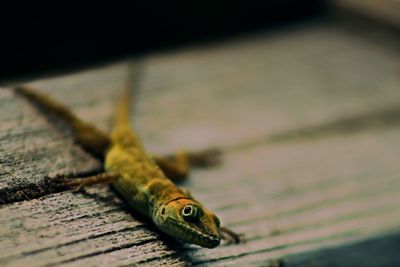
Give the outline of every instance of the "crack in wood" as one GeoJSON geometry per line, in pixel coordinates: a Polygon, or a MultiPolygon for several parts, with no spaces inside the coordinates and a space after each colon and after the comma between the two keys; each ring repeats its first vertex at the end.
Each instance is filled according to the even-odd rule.
{"type": "Polygon", "coordinates": [[[292,130],[284,131],[250,140],[225,148],[225,150],[240,150],[268,143],[286,142],[287,141],[315,138],[321,138],[334,135],[342,135],[360,132],[365,130],[384,129],[391,127],[396,127],[400,125],[400,104],[383,110],[370,112],[371,113],[363,113],[340,118],[326,123],[322,123],[318,125],[310,126],[292,130]]]}
{"type": "Polygon", "coordinates": [[[155,237],[151,238],[134,243],[130,243],[117,246],[107,249],[95,252],[77,257],[61,261],[48,265],[49,266],[55,266],[67,263],[75,262],[76,261],[95,256],[110,253],[119,250],[136,246],[140,246],[154,241],[159,240],[155,237]]]}
{"type": "MultiPolygon", "coordinates": [[[[33,255],[49,250],[50,250],[67,246],[79,243],[88,239],[93,239],[113,234],[126,232],[133,231],[133,232],[142,229],[143,229],[147,228],[143,225],[138,225],[133,227],[129,227],[117,230],[113,230],[99,234],[94,234],[81,239],[77,239],[72,241],[56,245],[57,246],[45,247],[37,250],[33,250],[28,252],[24,252],[23,254],[24,256],[33,255]]],[[[4,258],[4,260],[8,260],[11,258],[4,258]]]]}

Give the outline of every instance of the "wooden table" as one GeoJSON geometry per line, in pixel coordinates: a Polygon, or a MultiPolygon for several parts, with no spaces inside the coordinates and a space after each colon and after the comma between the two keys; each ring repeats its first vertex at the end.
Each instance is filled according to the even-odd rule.
{"type": "MultiPolygon", "coordinates": [[[[155,53],[144,58],[141,77],[133,101],[135,109],[132,119],[148,150],[155,153],[171,152],[182,148],[195,149],[217,146],[225,150],[222,166],[192,172],[190,179],[182,185],[219,216],[225,225],[246,235],[247,243],[239,245],[224,245],[212,250],[181,244],[159,233],[151,223],[131,210],[107,187],[88,188],[86,193],[50,191],[43,179],[48,176],[67,175],[85,176],[101,169],[102,164],[74,144],[67,128],[55,119],[44,116],[29,103],[5,86],[0,91],[0,266],[106,266],[143,264],[154,265],[197,265],[316,266],[399,266],[400,226],[400,67],[399,38],[382,32],[362,31],[334,22],[317,21],[200,46],[155,53]]],[[[129,74],[126,61],[116,64],[28,82],[69,106],[80,116],[109,131],[115,100],[129,74]]]]}

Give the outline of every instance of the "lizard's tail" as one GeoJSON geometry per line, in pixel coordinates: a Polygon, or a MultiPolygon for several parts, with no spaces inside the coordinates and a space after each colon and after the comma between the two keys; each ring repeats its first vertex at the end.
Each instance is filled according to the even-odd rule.
{"type": "Polygon", "coordinates": [[[91,124],[80,119],[68,108],[62,104],[46,95],[35,90],[27,86],[19,86],[14,89],[18,94],[23,96],[38,106],[40,110],[46,114],[48,113],[55,116],[63,121],[71,128],[73,137],[77,142],[81,144],[84,148],[98,157],[103,158],[106,151],[110,144],[110,139],[108,135],[91,124]]]}
{"type": "Polygon", "coordinates": [[[136,63],[135,66],[131,63],[128,67],[128,71],[127,80],[123,93],[119,97],[117,103],[116,109],[115,124],[115,128],[126,127],[130,127],[131,123],[130,122],[130,112],[132,100],[132,95],[133,95],[132,91],[136,89],[134,85],[137,85],[138,73],[140,69],[140,63],[136,63]]]}

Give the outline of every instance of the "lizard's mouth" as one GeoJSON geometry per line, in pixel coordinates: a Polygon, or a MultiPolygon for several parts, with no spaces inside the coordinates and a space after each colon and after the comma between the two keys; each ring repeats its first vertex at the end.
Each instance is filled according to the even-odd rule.
{"type": "Polygon", "coordinates": [[[172,218],[168,218],[167,224],[162,227],[164,231],[168,234],[173,236],[185,242],[195,244],[204,247],[209,248],[213,248],[219,245],[221,241],[220,235],[216,234],[210,234],[205,232],[200,230],[201,226],[193,227],[190,226],[185,223],[182,223],[172,218]],[[169,225],[166,227],[164,226],[169,225]]]}

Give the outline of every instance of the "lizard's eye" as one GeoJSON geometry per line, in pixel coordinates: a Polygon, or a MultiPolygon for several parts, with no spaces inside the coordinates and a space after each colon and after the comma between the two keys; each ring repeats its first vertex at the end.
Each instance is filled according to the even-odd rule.
{"type": "Polygon", "coordinates": [[[181,213],[185,220],[192,221],[198,218],[197,214],[198,216],[197,208],[191,205],[187,205],[182,209],[181,213]]]}

